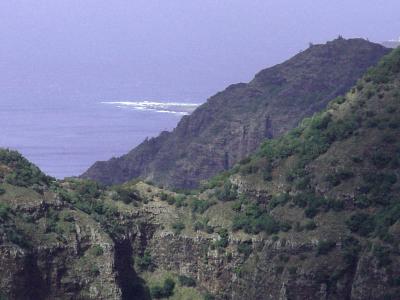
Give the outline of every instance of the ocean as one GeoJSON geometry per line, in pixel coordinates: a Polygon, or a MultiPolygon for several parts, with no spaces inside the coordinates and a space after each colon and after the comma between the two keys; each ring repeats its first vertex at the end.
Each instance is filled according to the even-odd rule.
{"type": "Polygon", "coordinates": [[[51,102],[22,102],[0,101],[0,127],[2,132],[0,136],[0,147],[17,150],[47,174],[60,179],[66,177],[80,175],[96,161],[109,159],[126,153],[147,138],[157,136],[162,130],[172,130],[177,124],[183,115],[187,114],[194,110],[198,104],[177,102],[159,101],[126,100],[122,101],[72,102],[55,101],[51,102]]]}

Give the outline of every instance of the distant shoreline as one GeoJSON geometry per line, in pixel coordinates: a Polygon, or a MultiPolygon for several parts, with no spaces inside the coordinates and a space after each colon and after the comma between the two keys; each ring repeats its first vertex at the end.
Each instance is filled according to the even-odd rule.
{"type": "Polygon", "coordinates": [[[167,113],[179,115],[187,115],[194,111],[201,104],[197,103],[172,102],[159,102],[153,101],[146,100],[142,101],[122,101],[100,102],[103,104],[113,105],[114,107],[126,109],[131,109],[139,111],[151,111],[159,113],[167,113]]]}

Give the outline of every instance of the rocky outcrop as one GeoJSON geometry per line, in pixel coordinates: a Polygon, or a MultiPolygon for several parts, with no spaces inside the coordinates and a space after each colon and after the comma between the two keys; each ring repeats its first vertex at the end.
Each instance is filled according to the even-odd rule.
{"type": "Polygon", "coordinates": [[[113,241],[104,231],[99,224],[83,213],[73,209],[58,199],[55,194],[48,192],[41,195],[27,189],[19,188],[11,199],[7,194],[1,198],[2,209],[7,206],[7,214],[2,215],[0,242],[0,292],[8,299],[121,299],[121,290],[117,283],[114,257],[115,249],[113,241]]]}
{"type": "Polygon", "coordinates": [[[164,132],[158,137],[147,140],[124,156],[104,162],[97,162],[81,176],[85,178],[90,178],[106,184],[120,183],[136,178],[147,179],[159,184],[177,188],[193,188],[198,186],[201,180],[208,179],[219,172],[230,168],[239,161],[256,150],[263,140],[278,136],[297,125],[304,117],[309,116],[325,107],[328,101],[346,92],[367,69],[375,64],[389,50],[379,45],[359,39],[347,40],[341,38],[323,45],[315,45],[284,63],[259,72],[249,84],[242,83],[233,85],[212,97],[189,116],[183,117],[176,128],[171,132],[164,132]]]}

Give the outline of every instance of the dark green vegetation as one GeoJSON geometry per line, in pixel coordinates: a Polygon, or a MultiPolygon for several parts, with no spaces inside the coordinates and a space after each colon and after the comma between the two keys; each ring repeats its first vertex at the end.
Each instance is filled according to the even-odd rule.
{"type": "MultiPolygon", "coordinates": [[[[400,48],[384,58],[377,67],[369,70],[346,95],[335,98],[326,109],[304,120],[295,128],[275,139],[265,141],[253,155],[242,160],[226,171],[203,183],[201,190],[183,193],[174,192],[139,181],[129,182],[119,186],[105,187],[91,180],[73,179],[55,182],[16,153],[4,149],[0,163],[0,264],[0,291],[10,299],[28,299],[80,298],[89,299],[217,299],[395,299],[400,292],[400,114],[400,48]]],[[[272,75],[267,72],[255,78],[262,79],[272,75]]],[[[348,43],[340,40],[334,43],[348,43]]]]}
{"type": "Polygon", "coordinates": [[[151,296],[156,299],[165,298],[167,298],[173,295],[173,292],[175,287],[175,283],[172,279],[168,278],[164,280],[164,282],[163,286],[159,286],[157,285],[151,288],[151,296]]]}
{"type": "MultiPolygon", "coordinates": [[[[120,183],[136,178],[147,178],[158,184],[171,187],[186,188],[198,187],[201,180],[207,179],[222,171],[230,168],[236,163],[255,151],[265,139],[279,136],[296,126],[304,117],[309,116],[325,107],[330,100],[346,92],[369,67],[376,64],[379,59],[390,51],[381,46],[359,39],[347,40],[341,38],[323,45],[314,45],[284,63],[259,72],[249,84],[242,83],[233,85],[212,97],[189,116],[183,118],[173,132],[163,132],[159,137],[147,140],[124,156],[104,162],[98,162],[82,175],[85,178],[90,178],[106,184],[120,183]]],[[[253,172],[251,165],[247,165],[242,172],[253,172]]],[[[265,180],[269,178],[268,168],[263,168],[265,180]]]]}
{"type": "Polygon", "coordinates": [[[27,160],[20,154],[18,152],[5,149],[0,149],[0,163],[4,166],[2,171],[0,169],[0,176],[4,176],[4,181],[10,184],[23,187],[32,187],[35,189],[40,191],[41,187],[49,184],[56,179],[47,176],[41,172],[39,168],[32,164],[27,160]],[[11,169],[13,172],[7,172],[7,169],[11,169]]]}

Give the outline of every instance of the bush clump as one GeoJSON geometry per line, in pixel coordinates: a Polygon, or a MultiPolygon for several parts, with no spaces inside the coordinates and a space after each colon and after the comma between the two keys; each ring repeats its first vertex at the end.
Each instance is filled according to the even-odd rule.
{"type": "Polygon", "coordinates": [[[254,204],[250,204],[245,207],[244,212],[240,213],[233,221],[232,230],[236,231],[242,229],[247,233],[257,234],[263,231],[269,234],[273,234],[279,232],[280,228],[280,224],[273,217],[262,211],[258,205],[254,204]]]}
{"type": "Polygon", "coordinates": [[[221,201],[232,201],[236,200],[238,195],[237,191],[237,187],[232,184],[229,180],[227,180],[222,187],[217,189],[216,193],[216,197],[221,201]]]}
{"type": "Polygon", "coordinates": [[[175,282],[170,278],[168,278],[164,280],[163,286],[161,286],[157,285],[150,288],[150,291],[151,297],[156,299],[167,298],[173,295],[175,286],[175,282]]]}
{"type": "Polygon", "coordinates": [[[140,201],[140,197],[137,191],[130,188],[127,188],[120,186],[114,188],[115,193],[116,193],[114,197],[113,196],[113,200],[120,201],[124,202],[126,204],[130,204],[136,201],[140,201]]]}
{"type": "Polygon", "coordinates": [[[278,206],[283,206],[291,200],[291,198],[289,194],[287,193],[281,193],[273,195],[271,200],[269,203],[269,207],[272,209],[278,206]]]}
{"type": "Polygon", "coordinates": [[[174,201],[177,208],[182,207],[187,206],[186,199],[187,198],[183,195],[179,195],[175,197],[175,201],[174,201]]]}
{"type": "Polygon", "coordinates": [[[345,262],[348,266],[354,266],[357,262],[359,253],[361,250],[361,246],[359,241],[354,238],[350,236],[343,239],[342,246],[342,252],[343,258],[345,262]]]}
{"type": "Polygon", "coordinates": [[[229,242],[228,237],[229,237],[228,230],[224,228],[223,228],[218,231],[219,238],[220,239],[216,241],[215,246],[219,248],[226,248],[228,246],[229,242]]]}
{"type": "Polygon", "coordinates": [[[349,229],[353,232],[357,233],[362,236],[367,236],[372,232],[374,231],[375,226],[375,222],[373,217],[368,214],[364,213],[354,213],[346,222],[346,223],[349,229]]]}
{"type": "Polygon", "coordinates": [[[177,222],[172,224],[172,228],[175,234],[179,235],[185,228],[185,226],[183,222],[179,221],[177,222]]]}
{"type": "Polygon", "coordinates": [[[0,220],[5,221],[8,217],[8,216],[11,211],[10,207],[6,204],[2,203],[0,203],[0,220]]]}
{"type": "Polygon", "coordinates": [[[375,245],[373,248],[373,252],[374,258],[375,256],[378,261],[378,265],[379,267],[383,267],[389,265],[391,262],[392,261],[390,257],[390,249],[387,247],[379,245],[375,245]]]}
{"type": "Polygon", "coordinates": [[[244,255],[247,258],[252,252],[252,242],[250,241],[240,243],[237,247],[237,249],[239,253],[244,255]]]}
{"type": "Polygon", "coordinates": [[[313,220],[310,220],[306,222],[304,226],[304,230],[305,228],[308,232],[309,231],[316,229],[317,225],[316,224],[313,220]]]}
{"type": "Polygon", "coordinates": [[[214,228],[212,226],[208,225],[209,220],[210,219],[206,218],[202,220],[200,220],[195,222],[193,226],[193,230],[198,231],[202,231],[206,232],[210,234],[214,232],[214,228]]]}
{"type": "Polygon", "coordinates": [[[354,173],[349,170],[348,170],[342,169],[344,170],[339,170],[326,176],[326,181],[332,186],[337,186],[342,183],[342,182],[351,179],[353,176],[354,178],[354,173]]]}
{"type": "Polygon", "coordinates": [[[140,271],[152,271],[154,267],[154,265],[152,257],[149,251],[147,250],[145,250],[142,256],[138,256],[135,258],[135,262],[137,266],[140,271]]]}
{"type": "Polygon", "coordinates": [[[215,204],[215,202],[213,201],[207,200],[203,200],[196,198],[195,198],[191,201],[190,205],[193,213],[197,213],[201,214],[205,212],[208,208],[215,204]]]}
{"type": "Polygon", "coordinates": [[[180,285],[182,286],[195,287],[196,285],[196,281],[191,277],[189,277],[184,275],[180,275],[178,278],[180,285]]]}
{"type": "Polygon", "coordinates": [[[336,246],[336,242],[334,241],[327,240],[325,241],[321,241],[318,243],[316,255],[323,255],[328,253],[336,246]]]}

